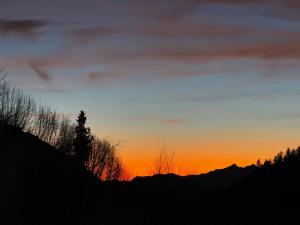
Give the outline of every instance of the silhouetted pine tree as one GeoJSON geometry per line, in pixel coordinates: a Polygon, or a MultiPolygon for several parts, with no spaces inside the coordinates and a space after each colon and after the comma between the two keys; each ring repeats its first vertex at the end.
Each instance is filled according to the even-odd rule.
{"type": "Polygon", "coordinates": [[[80,111],[80,113],[77,119],[77,124],[75,133],[74,148],[75,156],[78,161],[81,165],[85,165],[89,158],[89,155],[91,151],[92,147],[92,137],[91,133],[90,128],[86,127],[86,115],[84,111],[80,111]]]}

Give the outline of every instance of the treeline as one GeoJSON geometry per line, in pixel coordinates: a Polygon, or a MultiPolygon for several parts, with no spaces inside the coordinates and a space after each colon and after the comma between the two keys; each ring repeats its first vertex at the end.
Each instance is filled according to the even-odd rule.
{"type": "Polygon", "coordinates": [[[277,168],[288,165],[290,166],[299,165],[300,168],[300,147],[296,148],[298,149],[292,149],[288,148],[285,152],[280,152],[272,159],[268,159],[263,162],[262,164],[260,160],[257,161],[256,166],[260,168],[266,168],[264,169],[273,168],[277,168]]]}
{"type": "Polygon", "coordinates": [[[90,128],[86,127],[86,119],[85,114],[82,110],[75,124],[69,118],[62,114],[57,112],[46,105],[40,104],[31,96],[23,91],[13,86],[5,80],[5,76],[0,77],[0,125],[13,127],[36,136],[43,141],[51,145],[65,155],[73,158],[85,167],[100,179],[106,181],[128,179],[128,175],[118,154],[117,145],[106,139],[101,139],[91,133],[90,128]],[[82,154],[84,151],[84,157],[82,154]]]}

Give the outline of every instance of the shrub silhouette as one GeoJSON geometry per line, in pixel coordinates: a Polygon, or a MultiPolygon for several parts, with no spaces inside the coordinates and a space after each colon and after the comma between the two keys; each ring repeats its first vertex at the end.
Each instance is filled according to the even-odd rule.
{"type": "Polygon", "coordinates": [[[164,174],[175,173],[175,169],[174,160],[175,153],[173,152],[169,152],[165,149],[164,148],[160,150],[160,151],[155,157],[153,161],[153,165],[152,166],[149,170],[150,174],[154,175],[157,174],[164,174]]]}
{"type": "Polygon", "coordinates": [[[179,161],[175,154],[175,152],[168,151],[167,149],[163,148],[155,155],[155,156],[152,163],[148,169],[149,176],[150,175],[158,175],[169,174],[188,175],[192,175],[199,174],[199,170],[195,167],[182,159],[179,161]]]}

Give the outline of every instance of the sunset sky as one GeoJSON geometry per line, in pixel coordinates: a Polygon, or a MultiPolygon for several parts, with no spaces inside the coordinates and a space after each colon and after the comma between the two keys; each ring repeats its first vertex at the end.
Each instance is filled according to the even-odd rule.
{"type": "Polygon", "coordinates": [[[253,163],[259,158],[265,159],[288,147],[297,147],[300,143],[300,0],[75,0],[0,0],[0,65],[8,74],[7,79],[14,84],[32,94],[40,101],[75,118],[81,109],[87,111],[89,127],[100,137],[108,137],[119,143],[122,158],[135,175],[145,175],[156,153],[163,148],[176,153],[178,161],[184,161],[187,166],[202,172],[236,163],[241,166],[253,163]]]}

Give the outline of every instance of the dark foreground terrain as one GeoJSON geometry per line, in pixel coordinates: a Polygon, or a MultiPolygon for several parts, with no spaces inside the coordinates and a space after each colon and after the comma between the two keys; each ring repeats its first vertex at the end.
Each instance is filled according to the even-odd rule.
{"type": "Polygon", "coordinates": [[[202,175],[182,177],[171,174],[148,177],[138,177],[130,182],[101,182],[75,163],[72,159],[61,154],[52,147],[33,136],[13,128],[0,126],[0,176],[1,180],[0,193],[0,224],[11,225],[61,225],[71,224],[75,225],[110,224],[118,225],[127,224],[151,224],[155,225],[170,224],[174,225],[213,224],[227,225],[260,224],[300,224],[300,149],[286,153],[282,158],[278,157],[274,163],[266,163],[260,166],[252,166],[241,168],[234,165],[202,175]]]}

